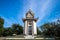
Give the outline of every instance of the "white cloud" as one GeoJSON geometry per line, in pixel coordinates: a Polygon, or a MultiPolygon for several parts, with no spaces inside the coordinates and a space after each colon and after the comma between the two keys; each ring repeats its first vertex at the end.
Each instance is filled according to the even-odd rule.
{"type": "Polygon", "coordinates": [[[39,18],[38,22],[42,22],[40,21],[47,15],[49,15],[45,12],[47,12],[49,6],[50,0],[48,0],[44,2],[41,6],[42,6],[37,15],[39,16],[39,18]]]}
{"type": "MultiPolygon", "coordinates": [[[[26,13],[29,9],[30,7],[34,12],[35,10],[36,16],[37,17],[39,17],[38,23],[41,22],[42,19],[47,15],[48,15],[46,12],[49,8],[50,5],[49,5],[51,2],[51,0],[29,0],[26,5],[24,2],[24,7],[22,8],[23,10],[22,14],[24,18],[26,13]]],[[[20,16],[21,14],[20,12],[17,16],[19,17],[17,18],[21,20],[22,16],[20,16]]]]}
{"type": "Polygon", "coordinates": [[[37,7],[37,0],[30,0],[30,5],[29,6],[31,9],[35,11],[37,7]]]}

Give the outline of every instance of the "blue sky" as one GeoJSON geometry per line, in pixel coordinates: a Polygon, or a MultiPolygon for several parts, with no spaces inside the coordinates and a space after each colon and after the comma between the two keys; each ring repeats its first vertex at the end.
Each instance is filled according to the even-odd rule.
{"type": "Polygon", "coordinates": [[[3,19],[4,18],[5,21],[4,26],[5,27],[11,27],[11,25],[15,23],[19,24],[23,26],[23,23],[22,18],[24,18],[27,11],[31,8],[35,15],[35,17],[39,17],[39,20],[37,22],[37,26],[39,26],[47,22],[54,21],[56,21],[57,18],[60,17],[60,0],[0,0],[0,15],[3,19]]]}

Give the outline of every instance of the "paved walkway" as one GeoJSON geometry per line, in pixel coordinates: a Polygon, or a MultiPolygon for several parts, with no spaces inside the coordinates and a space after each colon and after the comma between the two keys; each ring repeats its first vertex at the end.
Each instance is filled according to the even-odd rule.
{"type": "MultiPolygon", "coordinates": [[[[0,39],[26,39],[26,38],[0,38],[0,39]]],[[[34,38],[34,39],[55,39],[55,38],[34,38]]],[[[28,38],[27,38],[28,39],[28,38]]]]}

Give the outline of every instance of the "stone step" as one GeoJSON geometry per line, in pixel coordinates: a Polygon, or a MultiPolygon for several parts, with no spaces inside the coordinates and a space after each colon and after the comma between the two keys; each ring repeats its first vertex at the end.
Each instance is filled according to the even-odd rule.
{"type": "Polygon", "coordinates": [[[28,35],[29,36],[23,36],[27,39],[34,39],[34,36],[28,35]]]}

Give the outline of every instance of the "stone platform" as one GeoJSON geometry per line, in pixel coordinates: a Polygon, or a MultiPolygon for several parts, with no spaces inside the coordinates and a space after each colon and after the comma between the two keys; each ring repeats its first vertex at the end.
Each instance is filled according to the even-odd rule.
{"type": "Polygon", "coordinates": [[[26,40],[27,39],[33,39],[37,36],[27,35],[29,36],[24,36],[26,40]]]}

